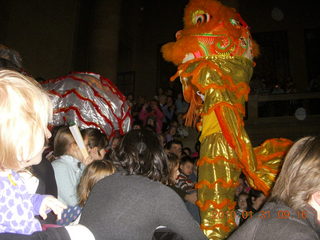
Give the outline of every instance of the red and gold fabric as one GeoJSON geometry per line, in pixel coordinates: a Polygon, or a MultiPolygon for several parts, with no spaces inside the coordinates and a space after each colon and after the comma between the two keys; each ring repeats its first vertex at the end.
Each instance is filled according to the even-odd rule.
{"type": "Polygon", "coordinates": [[[226,7],[216,0],[191,0],[185,9],[184,20],[184,29],[177,32],[177,41],[165,44],[162,48],[163,56],[166,60],[178,65],[178,71],[170,80],[180,77],[185,100],[191,104],[186,115],[186,125],[196,125],[201,134],[199,139],[201,143],[200,154],[198,165],[198,199],[197,204],[200,210],[201,222],[201,227],[209,239],[226,239],[235,226],[234,218],[235,196],[235,191],[241,171],[245,174],[250,186],[263,192],[268,195],[277,174],[281,166],[281,160],[292,143],[290,140],[280,138],[267,140],[259,147],[253,148],[244,127],[245,103],[248,99],[250,79],[252,75],[254,65],[253,58],[259,54],[258,46],[251,38],[248,26],[234,9],[226,7]]]}

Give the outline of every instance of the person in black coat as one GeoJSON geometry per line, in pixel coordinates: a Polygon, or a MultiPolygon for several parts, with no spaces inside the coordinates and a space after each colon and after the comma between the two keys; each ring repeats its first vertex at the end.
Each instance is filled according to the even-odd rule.
{"type": "Polygon", "coordinates": [[[189,213],[180,197],[171,189],[167,186],[169,175],[166,160],[167,156],[159,141],[157,135],[149,130],[144,129],[140,130],[131,130],[122,138],[118,147],[111,155],[112,162],[122,170],[99,181],[92,190],[84,208],[80,220],[80,224],[85,225],[93,234],[97,240],[103,240],[107,239],[118,240],[128,239],[133,240],[148,240],[152,239],[154,233],[157,228],[165,227],[176,233],[185,240],[203,240],[207,238],[200,229],[199,224],[195,221],[189,213]]]}

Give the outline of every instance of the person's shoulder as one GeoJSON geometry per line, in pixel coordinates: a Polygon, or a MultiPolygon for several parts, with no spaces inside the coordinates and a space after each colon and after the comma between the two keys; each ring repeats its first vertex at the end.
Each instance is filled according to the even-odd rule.
{"type": "Polygon", "coordinates": [[[63,159],[59,158],[57,159],[54,160],[54,162],[53,160],[51,164],[53,168],[61,167],[66,165],[66,163],[63,159]]]}
{"type": "Polygon", "coordinates": [[[281,203],[271,202],[267,202],[263,208],[252,215],[253,214],[247,214],[248,218],[243,225],[236,230],[234,232],[228,239],[232,240],[235,239],[259,239],[263,240],[276,239],[319,239],[315,231],[309,226],[299,219],[295,212],[287,206],[281,203]]]}
{"type": "Polygon", "coordinates": [[[72,157],[68,155],[63,155],[61,156],[60,156],[51,162],[51,165],[54,166],[61,166],[72,165],[79,162],[79,161],[72,157]]]}
{"type": "Polygon", "coordinates": [[[150,186],[151,188],[158,187],[163,184],[159,182],[151,180],[148,178],[144,176],[136,175],[128,175],[124,173],[126,172],[117,172],[112,175],[106,177],[99,181],[100,184],[118,184],[122,185],[124,184],[129,187],[132,186],[142,186],[146,187],[150,186]]]}
{"type": "MultiPolygon", "coordinates": [[[[313,216],[307,216],[304,210],[295,210],[291,208],[280,202],[269,202],[266,208],[263,208],[263,210],[267,210],[263,213],[268,213],[270,210],[270,216],[265,223],[270,226],[269,229],[270,231],[276,228],[280,230],[288,239],[300,239],[296,236],[304,236],[303,239],[319,239],[315,230],[308,221],[308,218],[313,216]]],[[[258,215],[260,212],[258,210],[258,215]]]]}
{"type": "Polygon", "coordinates": [[[58,171],[61,172],[69,172],[70,170],[71,167],[72,169],[72,164],[69,160],[69,159],[62,157],[56,159],[52,162],[51,163],[52,167],[55,173],[58,171]]]}
{"type": "Polygon", "coordinates": [[[173,186],[173,188],[168,186],[161,183],[160,184],[158,188],[160,196],[162,196],[162,198],[169,199],[181,200],[181,198],[178,193],[178,192],[173,189],[174,188],[175,188],[179,191],[181,191],[182,195],[185,195],[185,192],[179,188],[175,186],[173,186]]]}

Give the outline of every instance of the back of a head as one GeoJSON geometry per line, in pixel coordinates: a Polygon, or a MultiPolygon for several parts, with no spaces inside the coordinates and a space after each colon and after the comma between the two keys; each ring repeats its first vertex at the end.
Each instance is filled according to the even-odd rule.
{"type": "Polygon", "coordinates": [[[111,175],[115,172],[115,168],[111,161],[103,160],[97,160],[92,162],[88,165],[86,167],[84,170],[79,183],[77,191],[78,191],[79,205],[83,207],[88,198],[90,192],[96,183],[106,176],[110,176],[111,175]]]}
{"type": "Polygon", "coordinates": [[[140,175],[145,176],[155,181],[159,181],[166,182],[168,175],[168,171],[166,163],[166,154],[163,149],[156,134],[150,130],[142,129],[138,129],[136,130],[130,130],[127,134],[123,136],[117,150],[112,153],[111,158],[114,163],[119,164],[128,175],[140,175]]]}
{"type": "Polygon", "coordinates": [[[107,148],[108,144],[107,136],[104,134],[99,130],[95,128],[86,128],[81,130],[81,134],[84,140],[87,139],[89,148],[93,148],[96,147],[99,149],[107,148]]]}
{"type": "Polygon", "coordinates": [[[167,163],[169,171],[178,165],[179,165],[179,158],[176,154],[169,152],[167,154],[167,163]]]}
{"type": "Polygon", "coordinates": [[[263,192],[259,190],[251,189],[250,189],[249,193],[251,197],[256,198],[261,197],[259,196],[263,195],[263,192]]]}
{"type": "Polygon", "coordinates": [[[19,168],[19,161],[25,161],[31,158],[42,149],[43,145],[41,145],[44,141],[48,123],[52,117],[52,106],[48,95],[35,80],[31,78],[14,71],[8,70],[0,70],[0,147],[0,168],[4,169],[7,168],[14,169],[19,168]]]}
{"type": "Polygon", "coordinates": [[[10,61],[4,58],[0,58],[0,70],[6,70],[4,69],[15,71],[17,72],[21,72],[21,69],[19,68],[14,64],[10,61]]]}
{"type": "Polygon", "coordinates": [[[55,157],[58,157],[66,154],[68,151],[72,143],[76,142],[75,141],[68,126],[60,126],[55,135],[53,143],[53,149],[54,149],[53,153],[55,157]]]}
{"type": "Polygon", "coordinates": [[[271,196],[271,200],[282,201],[290,207],[296,210],[300,209],[306,206],[312,194],[320,190],[320,136],[310,136],[298,140],[290,149],[286,156],[280,173],[273,188],[271,196]]]}

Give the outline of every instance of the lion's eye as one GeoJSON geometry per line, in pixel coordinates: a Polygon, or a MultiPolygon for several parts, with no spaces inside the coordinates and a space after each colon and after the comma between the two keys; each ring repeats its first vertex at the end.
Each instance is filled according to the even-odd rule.
{"type": "Polygon", "coordinates": [[[195,25],[196,24],[200,24],[209,22],[210,18],[210,15],[208,13],[204,13],[204,14],[197,15],[194,20],[195,25]]]}
{"type": "Polygon", "coordinates": [[[230,21],[230,23],[234,26],[239,26],[240,25],[239,21],[238,21],[235,19],[231,18],[230,21]]]}

